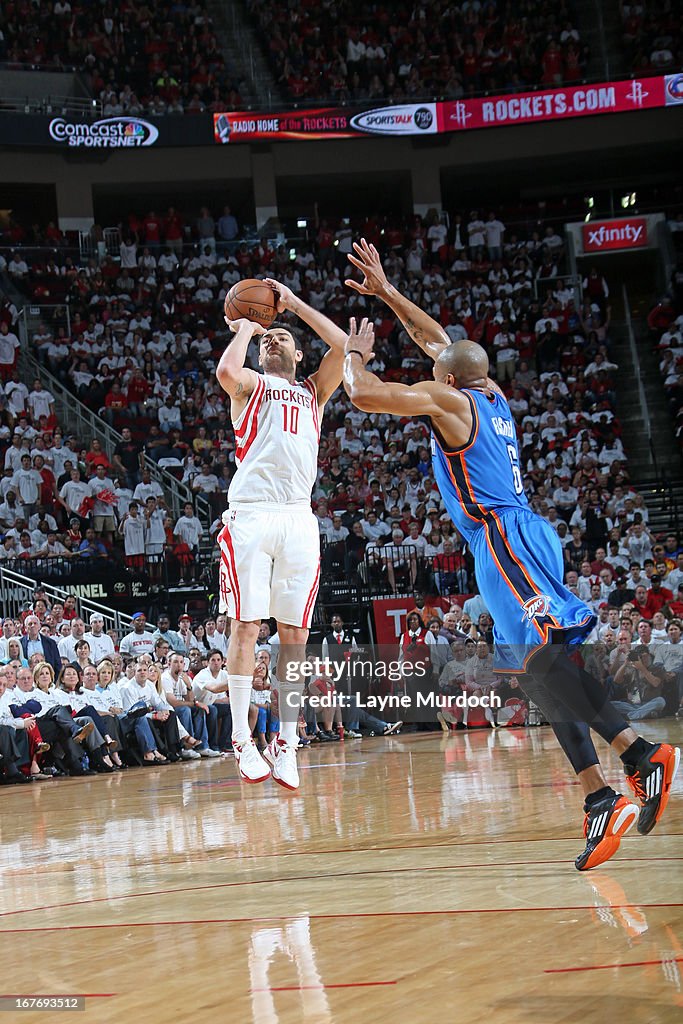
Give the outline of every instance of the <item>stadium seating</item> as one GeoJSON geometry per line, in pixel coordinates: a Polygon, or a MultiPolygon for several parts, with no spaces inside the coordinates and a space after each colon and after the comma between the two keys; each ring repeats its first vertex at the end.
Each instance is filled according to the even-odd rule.
{"type": "Polygon", "coordinates": [[[39,0],[35,3],[9,3],[4,6],[0,48],[0,58],[9,68],[72,69],[81,72],[93,96],[101,100],[103,116],[154,114],[177,114],[241,108],[239,85],[226,63],[215,35],[205,0],[195,0],[190,6],[150,4],[140,14],[135,5],[125,1],[104,9],[99,5],[39,0]]]}
{"type": "Polygon", "coordinates": [[[501,6],[473,3],[456,6],[436,0],[416,6],[409,4],[381,5],[340,0],[333,8],[304,1],[296,11],[273,0],[250,0],[248,7],[261,32],[264,46],[279,84],[292,100],[325,99],[340,102],[406,102],[434,97],[458,98],[483,91],[498,92],[542,84],[551,86],[582,79],[587,57],[572,5],[553,0],[537,5],[515,2],[501,6]]]}

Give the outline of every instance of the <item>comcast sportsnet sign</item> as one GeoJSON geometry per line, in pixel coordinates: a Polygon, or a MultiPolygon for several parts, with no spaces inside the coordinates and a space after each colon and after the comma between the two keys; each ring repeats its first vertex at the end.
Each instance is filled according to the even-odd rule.
{"type": "Polygon", "coordinates": [[[584,253],[599,253],[617,250],[624,250],[648,247],[648,229],[647,219],[642,217],[634,217],[601,222],[585,223],[582,228],[584,253]]]}
{"type": "Polygon", "coordinates": [[[56,118],[49,122],[49,135],[55,142],[78,148],[111,148],[149,147],[157,141],[159,133],[156,126],[145,120],[135,117],[117,116],[90,122],[77,122],[67,121],[62,118],[56,118]]]}

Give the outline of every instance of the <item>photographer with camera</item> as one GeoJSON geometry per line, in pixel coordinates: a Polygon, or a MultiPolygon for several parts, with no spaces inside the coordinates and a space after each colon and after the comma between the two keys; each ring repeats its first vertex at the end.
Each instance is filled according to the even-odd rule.
{"type": "Polygon", "coordinates": [[[639,645],[629,652],[625,659],[614,674],[613,681],[615,694],[624,699],[612,699],[612,704],[629,721],[660,717],[664,711],[666,702],[663,692],[665,672],[661,666],[653,665],[653,656],[645,645],[639,645]]]}

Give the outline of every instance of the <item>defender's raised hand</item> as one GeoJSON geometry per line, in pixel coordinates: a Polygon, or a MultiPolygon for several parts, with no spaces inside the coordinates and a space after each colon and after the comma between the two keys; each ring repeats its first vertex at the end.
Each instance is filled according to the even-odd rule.
{"type": "Polygon", "coordinates": [[[345,280],[345,285],[364,295],[371,295],[382,296],[389,290],[389,282],[383,269],[379,254],[374,245],[370,244],[363,238],[360,242],[353,245],[356,255],[349,254],[347,259],[364,274],[364,282],[360,283],[351,278],[345,280]]]}
{"type": "Polygon", "coordinates": [[[367,365],[374,354],[374,344],[375,340],[374,331],[374,325],[367,318],[363,318],[359,327],[357,327],[356,318],[351,318],[349,324],[349,333],[345,348],[345,354],[358,353],[362,359],[363,366],[367,365]]]}

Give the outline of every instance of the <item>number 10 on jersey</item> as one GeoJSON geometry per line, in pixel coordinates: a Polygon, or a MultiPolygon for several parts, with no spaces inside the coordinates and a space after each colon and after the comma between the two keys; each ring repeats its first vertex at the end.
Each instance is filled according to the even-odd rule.
{"type": "Polygon", "coordinates": [[[299,409],[295,406],[291,407],[285,404],[282,406],[283,412],[283,428],[284,432],[289,432],[293,434],[298,434],[299,409]]]}

